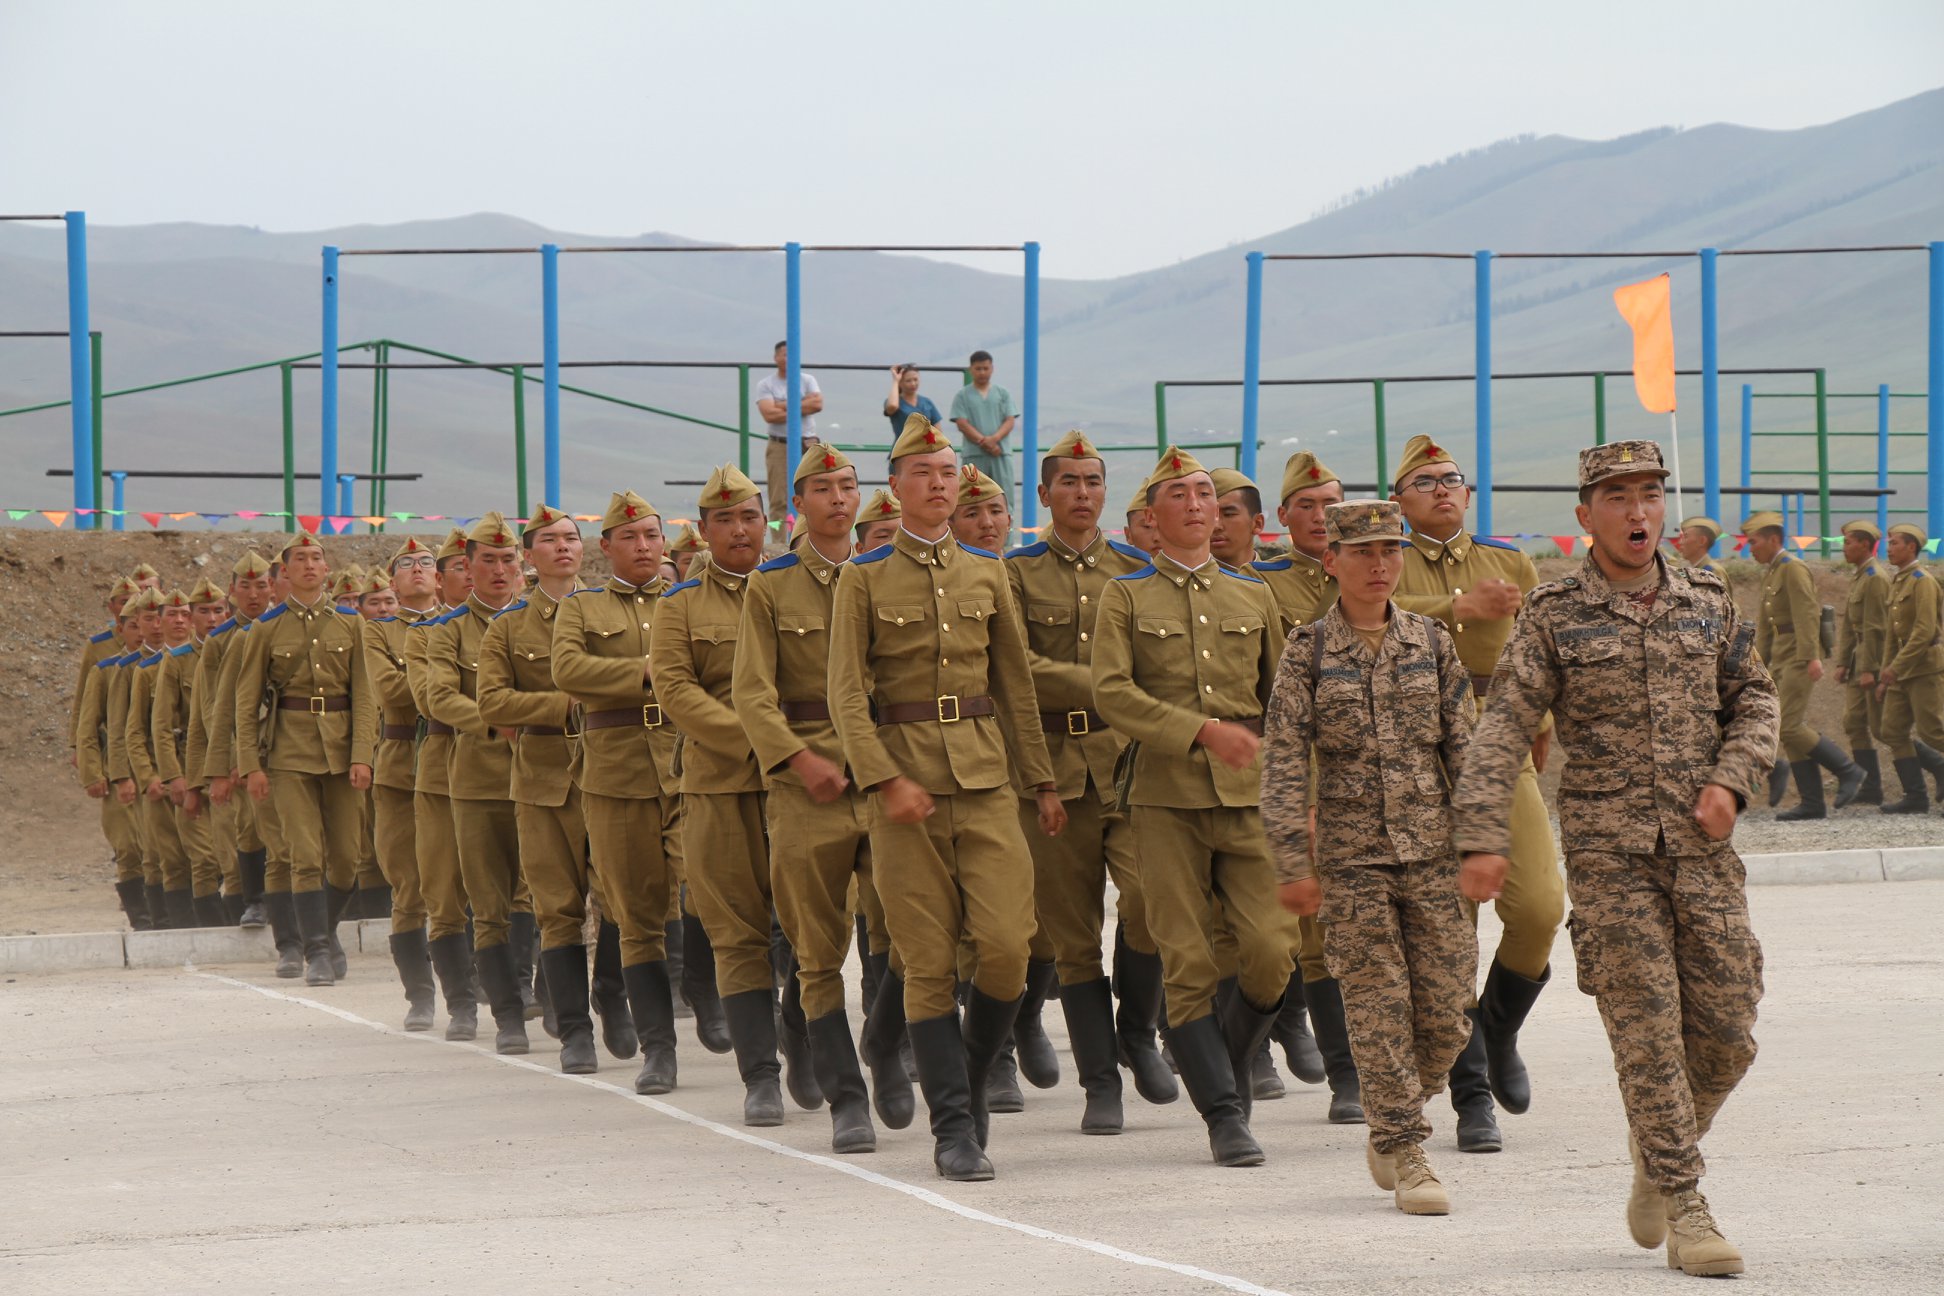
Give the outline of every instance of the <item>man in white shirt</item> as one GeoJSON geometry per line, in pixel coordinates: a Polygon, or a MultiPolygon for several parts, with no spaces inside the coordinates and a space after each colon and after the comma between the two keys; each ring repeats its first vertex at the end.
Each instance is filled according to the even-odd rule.
{"type": "MultiPolygon", "coordinates": [[[[788,343],[780,340],[774,348],[775,372],[759,381],[756,391],[758,410],[768,428],[765,469],[770,521],[780,521],[785,516],[791,491],[788,457],[788,343]]],[[[801,444],[806,446],[816,441],[814,416],[823,409],[823,399],[818,382],[810,373],[800,372],[801,444]]]]}

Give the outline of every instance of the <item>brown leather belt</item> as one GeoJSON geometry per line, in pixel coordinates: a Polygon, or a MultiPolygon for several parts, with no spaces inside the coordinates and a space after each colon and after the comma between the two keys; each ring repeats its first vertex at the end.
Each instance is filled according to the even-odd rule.
{"type": "Polygon", "coordinates": [[[1090,710],[1081,709],[1070,711],[1042,711],[1040,715],[1044,733],[1050,735],[1085,736],[1108,728],[1106,722],[1096,713],[1090,710]]]}
{"type": "Polygon", "coordinates": [[[1475,696],[1483,697],[1488,694],[1492,681],[1492,675],[1474,675],[1470,676],[1471,686],[1475,696]]]}
{"type": "Polygon", "coordinates": [[[963,719],[996,714],[993,700],[988,694],[962,698],[957,695],[942,695],[929,701],[887,704],[877,707],[876,724],[881,725],[927,722],[955,723],[963,719]]]}
{"type": "Polygon", "coordinates": [[[625,727],[641,727],[652,728],[662,726],[665,722],[662,710],[658,703],[650,702],[640,706],[592,711],[585,714],[582,723],[583,731],[625,727]]]}
{"type": "Polygon", "coordinates": [[[414,741],[417,735],[417,729],[415,724],[396,724],[387,722],[381,725],[381,736],[383,740],[404,741],[414,741]]]}
{"type": "Polygon", "coordinates": [[[779,707],[785,719],[791,722],[827,722],[832,718],[828,703],[821,701],[780,701],[779,707]]]}
{"type": "Polygon", "coordinates": [[[566,736],[567,732],[564,728],[551,726],[522,726],[519,730],[520,736],[566,736]]]}
{"type": "Polygon", "coordinates": [[[278,710],[306,712],[317,714],[343,712],[351,709],[351,699],[345,695],[327,697],[279,697],[278,710]]]}
{"type": "Polygon", "coordinates": [[[455,728],[442,722],[427,718],[425,722],[427,736],[439,735],[454,736],[457,732],[455,728]]]}

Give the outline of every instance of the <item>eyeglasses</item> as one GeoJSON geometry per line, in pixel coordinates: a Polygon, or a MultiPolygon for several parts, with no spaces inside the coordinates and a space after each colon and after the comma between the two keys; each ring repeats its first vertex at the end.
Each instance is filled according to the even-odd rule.
{"type": "Polygon", "coordinates": [[[1465,475],[1453,472],[1439,477],[1423,476],[1417,477],[1406,483],[1407,488],[1422,493],[1429,493],[1441,486],[1450,491],[1462,490],[1466,485],[1465,475]]]}
{"type": "Polygon", "coordinates": [[[431,556],[418,556],[399,559],[394,565],[394,570],[401,568],[422,568],[431,569],[436,567],[436,559],[431,556]]]}

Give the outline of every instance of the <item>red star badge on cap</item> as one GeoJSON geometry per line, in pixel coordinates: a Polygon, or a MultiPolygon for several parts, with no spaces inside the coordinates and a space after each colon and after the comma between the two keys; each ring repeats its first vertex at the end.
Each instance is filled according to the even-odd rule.
{"type": "Polygon", "coordinates": [[[508,538],[505,532],[501,531],[496,531],[494,537],[494,542],[497,546],[507,544],[508,538]]]}
{"type": "Polygon", "coordinates": [[[636,507],[630,504],[624,506],[624,510],[625,516],[631,519],[635,517],[637,512],[636,507]]]}
{"type": "Polygon", "coordinates": [[[890,514],[895,506],[892,502],[887,501],[880,504],[880,513],[886,515],[890,514]]]}
{"type": "Polygon", "coordinates": [[[1180,456],[1176,455],[1171,458],[1171,469],[1178,472],[1182,470],[1182,462],[1180,456]]]}
{"type": "Polygon", "coordinates": [[[927,429],[924,439],[927,445],[938,444],[939,439],[935,431],[931,429],[927,429]]]}
{"type": "Polygon", "coordinates": [[[730,489],[724,486],[719,492],[719,497],[724,500],[729,499],[732,493],[730,489]]]}
{"type": "Polygon", "coordinates": [[[1319,480],[1321,473],[1319,468],[1313,466],[1308,470],[1309,476],[1312,480],[1319,480]]]}
{"type": "Polygon", "coordinates": [[[1446,453],[1442,448],[1435,444],[1429,444],[1427,447],[1428,454],[1437,459],[1441,459],[1445,457],[1446,453]]]}

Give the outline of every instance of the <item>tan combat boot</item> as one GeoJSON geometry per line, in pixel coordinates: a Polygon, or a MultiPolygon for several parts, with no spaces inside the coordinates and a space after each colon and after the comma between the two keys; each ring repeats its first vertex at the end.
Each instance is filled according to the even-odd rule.
{"type": "Polygon", "coordinates": [[[1442,1216],[1450,1214],[1450,1203],[1447,1193],[1430,1166],[1421,1146],[1409,1145],[1394,1155],[1395,1181],[1394,1200],[1399,1210],[1407,1214],[1442,1216]]]}
{"type": "Polygon", "coordinates": [[[1744,1265],[1740,1252],[1722,1236],[1701,1193],[1696,1189],[1669,1195],[1666,1209],[1668,1266],[1691,1276],[1723,1276],[1743,1273],[1744,1265]]]}
{"type": "Polygon", "coordinates": [[[1381,1189],[1388,1191],[1395,1189],[1397,1184],[1397,1173],[1394,1154],[1379,1153],[1374,1146],[1374,1135],[1366,1143],[1366,1156],[1367,1166],[1374,1182],[1381,1189]]]}
{"type": "Polygon", "coordinates": [[[1666,1239],[1669,1202],[1647,1179],[1643,1159],[1636,1139],[1629,1134],[1628,1148],[1633,1167],[1633,1177],[1626,1210],[1628,1227],[1635,1243],[1644,1248],[1656,1248],[1666,1239]]]}

